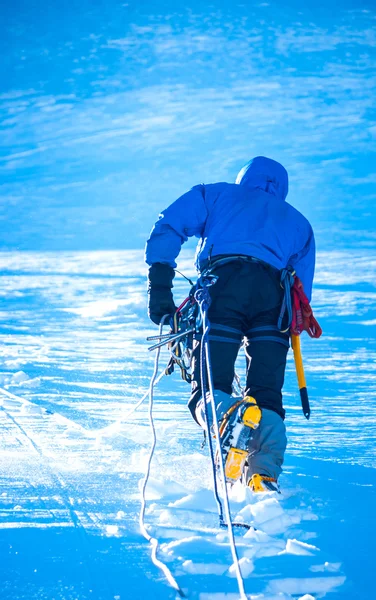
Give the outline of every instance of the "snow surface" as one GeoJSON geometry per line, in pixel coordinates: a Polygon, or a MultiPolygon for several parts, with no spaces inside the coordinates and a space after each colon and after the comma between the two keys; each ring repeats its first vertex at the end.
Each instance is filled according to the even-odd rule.
{"type": "MultiPolygon", "coordinates": [[[[0,313],[2,368],[0,375],[0,545],[0,599],[57,600],[175,598],[176,594],[150,560],[150,547],[140,534],[138,522],[140,480],[144,473],[151,441],[145,402],[129,419],[124,418],[147,389],[153,369],[153,357],[147,350],[146,335],[155,332],[145,317],[145,273],[141,252],[44,253],[1,253],[2,280],[0,313]]],[[[313,301],[325,334],[321,341],[302,340],[313,414],[308,423],[301,414],[292,359],[288,363],[285,388],[289,445],[281,486],[283,494],[254,495],[237,484],[230,492],[233,520],[251,525],[251,530],[236,529],[236,542],[247,593],[252,600],[372,599],[375,525],[376,310],[376,255],[365,251],[320,253],[313,301]]],[[[202,434],[185,409],[189,387],[176,375],[162,380],[155,393],[155,419],[158,443],[147,493],[146,523],[149,533],[161,541],[159,557],[165,561],[189,598],[223,600],[239,598],[226,531],[219,528],[207,450],[201,448],[202,434]]],[[[176,279],[175,299],[184,299],[187,289],[183,279],[176,279]]],[[[191,257],[184,253],[179,267],[192,276],[191,257]]],[[[244,373],[242,356],[237,371],[244,373]]],[[[161,368],[168,356],[162,353],[161,368]]]]}

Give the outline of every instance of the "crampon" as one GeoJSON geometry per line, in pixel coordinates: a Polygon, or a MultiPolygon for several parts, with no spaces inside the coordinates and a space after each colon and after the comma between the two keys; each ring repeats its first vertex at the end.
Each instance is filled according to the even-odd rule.
{"type": "Polygon", "coordinates": [[[248,482],[247,485],[252,491],[257,493],[262,492],[276,492],[281,493],[276,479],[269,477],[265,475],[257,474],[253,474],[251,478],[248,482]]]}
{"type": "MultiPolygon", "coordinates": [[[[225,468],[225,477],[227,482],[233,484],[241,478],[248,453],[249,443],[255,429],[259,427],[261,416],[261,411],[254,398],[249,395],[244,398],[234,403],[224,415],[220,423],[219,431],[220,435],[221,447],[225,468]]],[[[218,465],[218,455],[216,461],[218,465]]]]}

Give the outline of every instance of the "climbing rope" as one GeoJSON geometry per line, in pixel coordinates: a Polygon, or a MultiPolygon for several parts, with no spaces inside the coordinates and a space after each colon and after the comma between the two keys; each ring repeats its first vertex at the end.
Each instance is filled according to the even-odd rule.
{"type": "Polygon", "coordinates": [[[201,376],[202,392],[204,400],[206,422],[210,453],[213,470],[214,486],[214,491],[216,499],[220,506],[220,525],[224,525],[222,505],[219,498],[216,481],[216,472],[214,455],[211,440],[207,406],[205,394],[205,376],[202,377],[204,371],[207,376],[209,395],[212,411],[212,416],[214,433],[217,445],[217,451],[220,475],[223,486],[223,497],[224,511],[226,519],[225,526],[227,526],[230,546],[232,556],[241,600],[248,600],[245,592],[244,581],[241,572],[236,547],[225,475],[225,471],[220,441],[219,425],[216,411],[210,354],[209,341],[210,322],[207,315],[211,300],[208,288],[218,280],[215,276],[200,277],[200,283],[201,287],[197,290],[195,296],[200,308],[203,326],[203,331],[201,343],[201,376]]]}
{"type": "MultiPolygon", "coordinates": [[[[210,328],[210,324],[209,322],[203,332],[200,349],[200,373],[202,397],[204,403],[205,421],[207,425],[207,431],[204,430],[208,444],[213,476],[213,486],[214,496],[217,504],[220,527],[225,527],[226,525],[223,514],[223,509],[218,490],[216,472],[213,442],[209,426],[209,419],[208,404],[206,400],[206,390],[208,389],[207,380],[207,369],[205,347],[205,340],[207,340],[210,328]]],[[[201,311],[201,301],[203,298],[202,290],[197,290],[197,303],[198,301],[201,311]]]]}
{"type": "MultiPolygon", "coordinates": [[[[148,414],[150,427],[152,432],[152,443],[148,458],[146,472],[141,485],[140,496],[141,494],[141,506],[139,518],[140,529],[142,534],[151,545],[152,549],[151,557],[153,562],[164,574],[171,587],[176,590],[180,597],[184,598],[185,595],[167,565],[160,560],[157,556],[159,545],[158,540],[150,535],[147,530],[145,524],[146,496],[146,488],[150,475],[151,465],[156,445],[156,434],[153,416],[153,401],[154,399],[153,390],[156,383],[159,365],[159,361],[161,346],[157,350],[154,363],[154,369],[148,392],[149,398],[148,414]]],[[[162,335],[164,322],[168,315],[164,315],[160,325],[160,334],[162,335]]]]}

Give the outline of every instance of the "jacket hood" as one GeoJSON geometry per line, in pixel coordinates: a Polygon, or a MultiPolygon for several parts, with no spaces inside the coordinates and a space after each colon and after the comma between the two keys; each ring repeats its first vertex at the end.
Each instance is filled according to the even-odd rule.
{"type": "Polygon", "coordinates": [[[280,163],[268,158],[259,156],[254,158],[241,169],[236,178],[236,184],[244,185],[250,188],[256,189],[260,189],[276,197],[281,200],[285,200],[288,193],[288,174],[286,170],[280,163]]]}

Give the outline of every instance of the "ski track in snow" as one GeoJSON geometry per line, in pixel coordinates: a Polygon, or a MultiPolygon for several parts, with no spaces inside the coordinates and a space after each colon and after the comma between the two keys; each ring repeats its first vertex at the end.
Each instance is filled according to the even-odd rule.
{"type": "MultiPolygon", "coordinates": [[[[146,391],[153,368],[153,356],[148,353],[146,336],[155,332],[145,317],[145,274],[141,252],[42,253],[2,253],[2,280],[0,318],[2,349],[2,370],[0,374],[0,488],[1,598],[62,600],[172,598],[176,595],[150,561],[150,548],[138,532],[139,484],[145,470],[151,437],[147,421],[146,403],[125,421],[125,416],[146,391]]],[[[372,538],[376,533],[374,514],[375,486],[376,339],[376,254],[335,252],[319,254],[314,304],[325,333],[321,341],[303,340],[303,350],[313,414],[308,423],[301,414],[292,358],[288,362],[285,386],[289,448],[281,483],[283,494],[256,495],[236,485],[231,492],[232,520],[252,525],[251,530],[235,529],[236,544],[247,593],[253,600],[300,600],[372,598],[372,538]]],[[[160,541],[159,553],[190,598],[222,600],[239,598],[226,531],[219,528],[207,449],[201,449],[202,436],[185,407],[190,388],[176,375],[162,379],[155,393],[155,419],[158,441],[147,492],[147,530],[160,541]]],[[[175,283],[175,299],[184,299],[188,287],[180,277],[175,283]]],[[[179,268],[192,277],[190,253],[184,253],[179,268]]],[[[244,372],[241,356],[237,371],[244,372]]],[[[162,352],[161,369],[168,355],[162,352]]]]}

